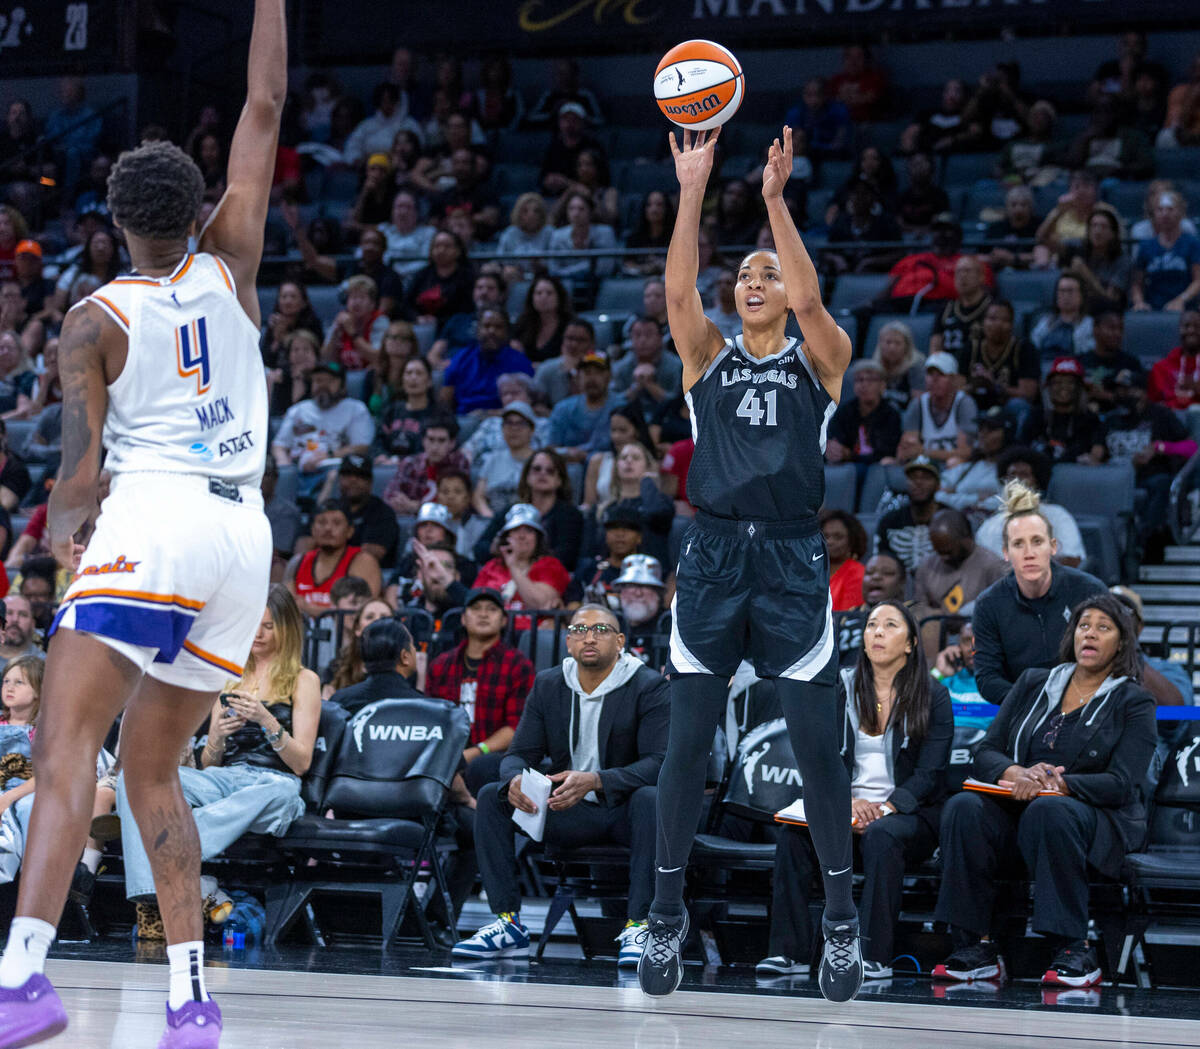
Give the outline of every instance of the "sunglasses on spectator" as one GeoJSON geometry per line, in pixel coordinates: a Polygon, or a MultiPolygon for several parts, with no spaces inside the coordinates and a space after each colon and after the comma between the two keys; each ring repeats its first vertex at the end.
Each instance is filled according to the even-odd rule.
{"type": "Polygon", "coordinates": [[[1048,730],[1044,733],[1042,741],[1045,746],[1052,750],[1055,749],[1055,744],[1065,719],[1066,715],[1060,712],[1051,719],[1048,730]]]}
{"type": "Polygon", "coordinates": [[[614,635],[618,633],[617,629],[608,624],[601,623],[593,625],[574,624],[565,628],[568,635],[580,639],[586,637],[589,632],[593,632],[598,639],[602,639],[610,635],[614,635]]]}

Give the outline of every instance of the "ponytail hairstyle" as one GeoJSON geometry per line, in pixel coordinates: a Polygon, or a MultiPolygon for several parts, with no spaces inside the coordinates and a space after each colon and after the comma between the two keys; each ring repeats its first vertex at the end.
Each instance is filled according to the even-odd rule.
{"type": "Polygon", "coordinates": [[[1045,523],[1048,539],[1054,541],[1053,525],[1040,508],[1041,498],[1039,494],[1019,480],[1011,480],[1006,483],[1001,496],[1005,514],[1002,527],[1003,548],[1007,549],[1009,524],[1015,519],[1028,516],[1037,516],[1045,523]]]}

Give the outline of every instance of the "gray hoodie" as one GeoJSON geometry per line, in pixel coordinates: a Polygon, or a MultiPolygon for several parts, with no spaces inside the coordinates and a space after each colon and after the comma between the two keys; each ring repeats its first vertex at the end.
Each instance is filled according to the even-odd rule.
{"type": "MultiPolygon", "coordinates": [[[[601,770],[598,731],[604,696],[628,683],[644,664],[635,656],[628,652],[623,652],[605,679],[589,694],[580,685],[578,664],[572,656],[563,660],[562,667],[564,679],[572,695],[572,707],[570,719],[570,744],[572,768],[577,771],[597,771],[601,770]]],[[[585,800],[597,803],[598,799],[594,791],[585,795],[585,800]]]]}

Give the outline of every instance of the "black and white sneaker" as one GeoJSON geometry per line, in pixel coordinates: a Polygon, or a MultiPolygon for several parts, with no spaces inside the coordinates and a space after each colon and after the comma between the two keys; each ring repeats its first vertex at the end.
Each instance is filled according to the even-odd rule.
{"type": "Polygon", "coordinates": [[[643,949],[637,968],[639,983],[644,993],[653,996],[665,996],[675,991],[681,981],[683,971],[682,948],[689,929],[689,918],[685,908],[681,919],[671,922],[651,916],[647,924],[638,934],[639,944],[643,949]]]}
{"type": "Polygon", "coordinates": [[[860,943],[860,929],[858,917],[850,919],[832,921],[822,917],[822,929],[825,939],[819,973],[819,986],[823,996],[831,1002],[848,1002],[858,994],[864,979],[864,971],[860,943]]]}
{"type": "Polygon", "coordinates": [[[931,974],[933,980],[964,982],[977,981],[989,981],[1004,982],[1006,975],[1004,963],[994,943],[990,941],[981,941],[973,945],[955,950],[945,962],[934,967],[931,974]]]}
{"type": "Polygon", "coordinates": [[[1101,970],[1094,947],[1086,941],[1082,940],[1064,946],[1055,956],[1050,967],[1042,978],[1043,985],[1055,985],[1076,988],[1091,987],[1101,982],[1101,970]]]}
{"type": "Polygon", "coordinates": [[[755,969],[756,973],[762,975],[807,975],[810,971],[810,964],[795,961],[787,956],[780,955],[766,958],[757,963],[755,969]]]}

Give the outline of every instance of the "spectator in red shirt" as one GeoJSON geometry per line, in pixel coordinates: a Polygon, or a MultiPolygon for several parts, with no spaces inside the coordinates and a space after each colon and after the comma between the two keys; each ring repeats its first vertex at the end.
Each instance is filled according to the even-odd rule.
{"type": "Polygon", "coordinates": [[[1148,399],[1174,410],[1185,410],[1200,403],[1200,310],[1187,310],[1182,313],[1180,320],[1180,343],[1152,367],[1148,385],[1148,399]]]}
{"type": "Polygon", "coordinates": [[[498,778],[500,763],[512,739],[535,677],[534,667],[526,656],[500,639],[506,620],[502,596],[493,589],[477,588],[467,593],[462,619],[467,638],[451,650],[435,658],[427,670],[426,689],[428,695],[461,705],[467,712],[471,722],[469,745],[462,755],[467,766],[463,777],[472,796],[485,784],[498,778]]]}
{"type": "Polygon", "coordinates": [[[353,528],[341,503],[332,500],[322,503],[313,519],[312,532],[314,548],[293,558],[286,571],[286,583],[305,615],[318,616],[334,607],[330,589],[336,581],[346,576],[354,576],[366,581],[373,597],[379,595],[382,583],[380,564],[373,556],[350,544],[353,528]]]}
{"type": "Polygon", "coordinates": [[[424,424],[422,431],[422,453],[405,458],[385,490],[383,500],[399,515],[414,516],[424,502],[433,501],[437,491],[437,481],[443,470],[452,470],[469,474],[470,464],[464,453],[457,449],[458,424],[452,416],[436,416],[424,424]]]}
{"type": "Polygon", "coordinates": [[[676,515],[694,516],[694,508],[687,499],[687,478],[695,448],[694,440],[689,437],[672,444],[662,461],[661,472],[662,487],[665,494],[673,497],[676,515]],[[671,483],[669,479],[674,479],[674,491],[671,483]]]}
{"type": "Polygon", "coordinates": [[[339,313],[330,328],[323,352],[323,359],[338,361],[344,367],[352,370],[365,368],[376,362],[388,324],[388,319],[379,308],[379,295],[377,283],[368,276],[360,274],[352,277],[346,282],[345,309],[339,313]]]}
{"type": "Polygon", "coordinates": [[[883,70],[873,64],[868,49],[859,43],[845,46],[842,53],[842,69],[830,79],[830,93],[846,106],[852,119],[856,123],[881,119],[885,112],[888,80],[883,70]]]}
{"type": "MultiPolygon", "coordinates": [[[[888,292],[888,312],[908,313],[915,296],[921,295],[921,301],[930,303],[953,300],[956,296],[954,273],[956,264],[961,256],[962,227],[949,212],[937,215],[933,221],[931,250],[905,256],[890,271],[893,282],[888,292]]],[[[989,266],[984,263],[984,282],[990,288],[994,286],[994,276],[989,266]]]]}
{"type": "MultiPolygon", "coordinates": [[[[525,609],[548,610],[562,607],[564,594],[570,582],[570,576],[560,561],[548,553],[545,528],[538,510],[532,504],[518,503],[510,507],[499,535],[498,555],[482,567],[475,581],[477,588],[491,588],[501,592],[507,609],[525,609]]],[[[520,616],[513,622],[517,630],[532,629],[532,616],[520,616]]]]}
{"type": "Polygon", "coordinates": [[[824,509],[818,517],[829,557],[830,585],[833,612],[839,612],[857,608],[862,601],[862,588],[865,569],[862,559],[867,552],[868,538],[864,528],[854,515],[838,509],[824,509]]]}

